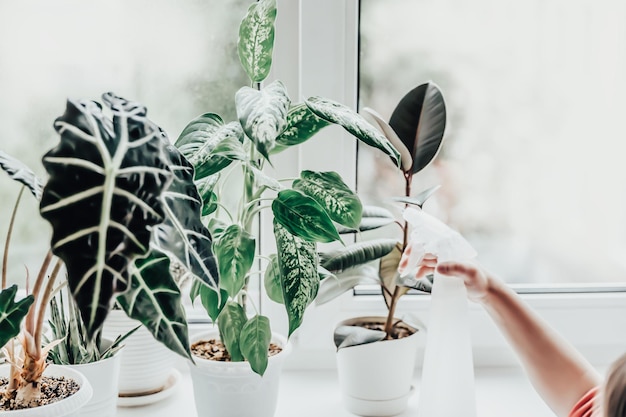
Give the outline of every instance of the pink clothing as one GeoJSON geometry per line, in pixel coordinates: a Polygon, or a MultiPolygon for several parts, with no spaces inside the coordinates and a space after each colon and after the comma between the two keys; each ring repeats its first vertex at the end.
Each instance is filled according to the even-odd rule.
{"type": "Polygon", "coordinates": [[[597,410],[598,410],[598,406],[593,403],[597,399],[599,388],[595,387],[586,393],[576,404],[572,409],[568,417],[599,417],[597,410]]]}

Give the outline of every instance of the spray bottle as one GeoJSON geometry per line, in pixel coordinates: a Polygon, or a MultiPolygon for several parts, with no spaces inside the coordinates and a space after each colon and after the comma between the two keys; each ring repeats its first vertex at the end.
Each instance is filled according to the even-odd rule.
{"type": "MultiPolygon", "coordinates": [[[[444,276],[439,276],[436,272],[432,290],[430,312],[418,407],[418,417],[476,417],[476,410],[473,363],[469,328],[468,305],[466,289],[462,280],[444,276]]],[[[427,252],[436,255],[439,262],[468,260],[476,256],[476,252],[462,236],[437,219],[417,209],[407,208],[403,216],[413,227],[409,245],[414,247],[407,268],[400,272],[405,278],[415,272],[420,257],[427,252]]]]}

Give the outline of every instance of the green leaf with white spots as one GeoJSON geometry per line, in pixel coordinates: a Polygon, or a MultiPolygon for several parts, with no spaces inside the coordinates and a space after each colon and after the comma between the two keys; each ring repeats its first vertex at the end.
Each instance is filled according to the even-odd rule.
{"type": "Polygon", "coordinates": [[[232,224],[221,233],[214,241],[214,248],[215,254],[218,260],[220,278],[220,287],[227,291],[230,296],[234,297],[243,287],[245,283],[245,278],[251,267],[254,259],[255,251],[255,238],[237,224],[232,224]]]}
{"type": "Polygon", "coordinates": [[[280,267],[278,262],[278,258],[276,254],[272,254],[270,257],[270,261],[264,275],[264,285],[266,293],[271,300],[275,302],[280,304],[284,304],[284,300],[282,287],[281,280],[280,267]]]}
{"type": "Polygon", "coordinates": [[[305,170],[301,172],[301,177],[293,182],[293,188],[297,190],[301,191],[314,199],[326,210],[332,220],[344,226],[351,228],[357,228],[361,222],[362,208],[361,202],[357,195],[345,184],[340,176],[335,172],[317,172],[305,170]]]}
{"type": "Polygon", "coordinates": [[[236,108],[238,117],[244,132],[252,141],[260,153],[269,161],[269,153],[275,145],[276,139],[285,127],[290,101],[283,83],[277,80],[268,85],[261,90],[256,90],[249,87],[242,87],[235,95],[236,108]]]}
{"type": "Polygon", "coordinates": [[[168,256],[156,251],[152,251],[147,258],[137,260],[131,276],[130,289],[117,297],[117,300],[128,316],[139,321],[151,332],[155,339],[162,343],[174,352],[184,357],[191,359],[189,344],[187,324],[184,309],[182,305],[180,292],[170,273],[170,261],[168,256]]]}
{"type": "Polygon", "coordinates": [[[317,201],[301,192],[296,190],[288,190],[280,191],[272,204],[272,209],[275,219],[292,234],[310,242],[331,242],[337,240],[341,240],[331,219],[324,209],[317,201]]]}
{"type": "Polygon", "coordinates": [[[21,323],[28,312],[30,307],[34,301],[34,297],[30,295],[16,302],[15,298],[18,289],[17,285],[13,285],[0,292],[0,349],[10,340],[19,334],[21,323]]]}
{"type": "Polygon", "coordinates": [[[318,97],[311,97],[305,101],[306,105],[319,117],[332,123],[338,124],[358,139],[368,145],[376,148],[382,151],[389,156],[398,167],[400,166],[400,154],[393,146],[388,139],[360,115],[344,105],[331,100],[318,97]]]}
{"type": "Polygon", "coordinates": [[[245,312],[241,305],[233,301],[229,301],[223,309],[218,317],[218,328],[220,333],[220,337],[230,355],[233,362],[239,362],[245,360],[241,352],[241,331],[246,323],[247,319],[245,312]]]}
{"type": "Polygon", "coordinates": [[[289,336],[301,325],[305,310],[315,298],[317,294],[320,280],[318,272],[318,261],[315,243],[306,241],[292,234],[275,220],[274,225],[274,231],[277,247],[278,258],[284,302],[287,312],[289,324],[289,336]]]}
{"type": "Polygon", "coordinates": [[[289,109],[286,126],[284,130],[276,139],[276,145],[271,153],[277,153],[288,147],[298,145],[306,141],[315,135],[322,129],[330,124],[330,123],[318,117],[303,103],[301,103],[289,109]]]}
{"type": "Polygon", "coordinates": [[[240,339],[240,348],[244,357],[249,363],[253,371],[259,375],[263,376],[268,364],[268,354],[271,338],[271,332],[269,319],[265,316],[257,315],[248,320],[245,324],[241,332],[240,339]]]}
{"type": "Polygon", "coordinates": [[[261,0],[252,4],[249,8],[247,14],[242,21],[239,28],[238,53],[241,63],[249,78],[254,82],[260,82],[264,80],[269,73],[271,66],[275,31],[274,24],[276,17],[276,4],[275,0],[261,0]]]}

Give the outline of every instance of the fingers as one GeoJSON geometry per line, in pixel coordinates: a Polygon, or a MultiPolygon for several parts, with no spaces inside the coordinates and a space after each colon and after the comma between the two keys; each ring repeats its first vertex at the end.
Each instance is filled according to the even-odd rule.
{"type": "Polygon", "coordinates": [[[444,262],[437,265],[437,272],[446,275],[456,276],[461,275],[466,277],[470,279],[475,279],[478,274],[478,270],[474,265],[466,263],[452,262],[444,262]]]}

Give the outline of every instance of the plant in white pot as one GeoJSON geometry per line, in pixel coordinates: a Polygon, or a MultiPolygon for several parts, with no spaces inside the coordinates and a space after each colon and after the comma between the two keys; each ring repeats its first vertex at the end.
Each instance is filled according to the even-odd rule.
{"type": "Polygon", "coordinates": [[[301,325],[305,309],[315,299],[321,279],[328,274],[320,267],[317,243],[342,242],[337,229],[356,230],[362,218],[362,206],[358,197],[335,172],[303,171],[297,179],[279,180],[262,171],[267,164],[277,164],[275,156],[286,148],[298,145],[312,138],[319,130],[333,123],[340,125],[358,139],[381,150],[399,164],[399,154],[385,137],[360,116],[346,106],[318,97],[311,97],[302,103],[292,104],[285,87],[280,81],[262,84],[269,73],[272,60],[276,6],[275,0],[261,0],[252,4],[240,25],[238,47],[240,60],[254,88],[243,87],[234,95],[238,120],[226,123],[215,113],[206,113],[191,121],[180,135],[175,144],[195,168],[195,180],[203,198],[203,211],[214,239],[213,247],[220,272],[219,294],[199,282],[194,283],[191,292],[192,299],[200,298],[210,317],[217,322],[217,330],[191,341],[194,353],[214,360],[197,358],[191,367],[198,413],[202,416],[254,415],[260,417],[273,416],[278,386],[275,381],[284,355],[289,348],[285,338],[271,332],[269,320],[257,311],[249,315],[246,309],[246,286],[252,274],[264,273],[264,283],[270,298],[285,305],[289,326],[289,336],[301,325]],[[271,209],[277,253],[270,256],[266,271],[253,270],[257,256],[257,240],[258,212],[271,209]],[[247,397],[241,397],[249,386],[247,397]]]}
{"type": "MultiPolygon", "coordinates": [[[[89,383],[81,373],[64,367],[48,366],[46,359],[48,351],[53,348],[56,342],[52,342],[43,347],[42,342],[45,309],[53,289],[53,286],[62,264],[58,258],[51,269],[54,258],[51,252],[47,254],[33,284],[31,294],[16,302],[17,284],[7,288],[7,263],[12,231],[20,199],[24,188],[22,188],[12,214],[8,229],[2,264],[2,290],[0,294],[0,346],[8,363],[0,366],[0,414],[8,416],[36,416],[51,417],[76,416],[78,411],[92,397],[92,389],[89,383]]],[[[25,167],[9,162],[10,167],[19,169],[8,171],[12,177],[26,184],[36,196],[41,193],[41,189],[25,167]]],[[[0,153],[0,163],[5,169],[7,161],[4,154],[0,153]]]]}
{"type": "MultiPolygon", "coordinates": [[[[388,314],[383,317],[359,317],[340,322],[335,330],[334,338],[337,349],[338,372],[346,407],[353,413],[366,416],[385,416],[398,414],[405,409],[410,394],[418,343],[419,328],[395,316],[399,299],[412,288],[429,293],[432,287],[432,277],[417,276],[416,271],[398,272],[403,255],[408,257],[411,250],[409,243],[411,224],[405,219],[396,217],[385,209],[368,207],[367,212],[377,213],[379,217],[364,217],[359,230],[363,232],[392,224],[399,226],[398,238],[368,240],[364,239],[356,245],[320,254],[322,266],[332,273],[333,277],[322,281],[316,303],[321,304],[329,301],[360,284],[379,284],[388,314]]],[[[363,109],[401,154],[401,169],[405,183],[405,195],[393,199],[396,205],[421,207],[437,189],[438,185],[412,196],[413,176],[425,168],[436,156],[442,143],[446,122],[445,102],[438,87],[430,82],[418,86],[403,97],[394,111],[388,124],[374,111],[367,108],[363,109]]],[[[420,256],[418,248],[412,248],[412,256],[420,256]]]]}

